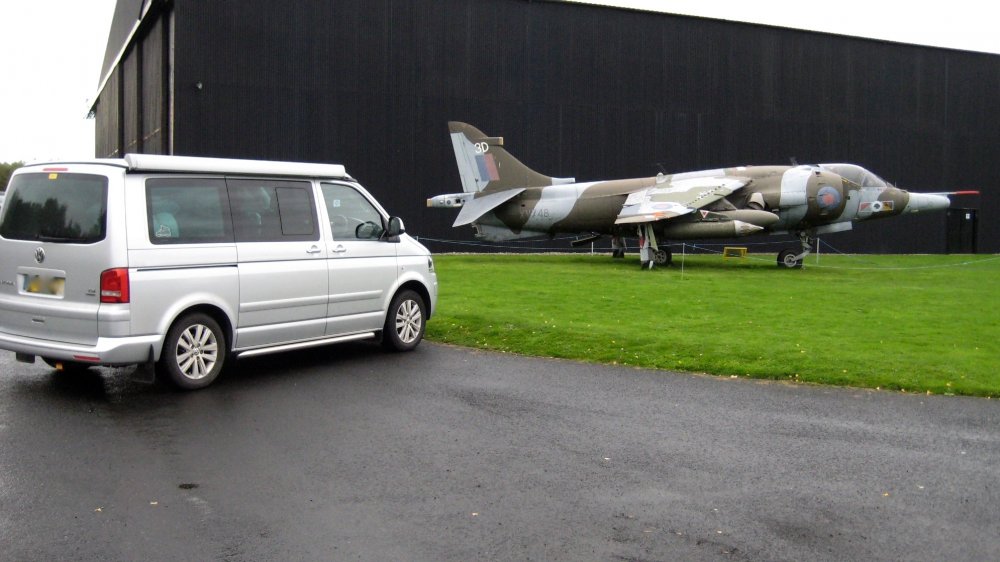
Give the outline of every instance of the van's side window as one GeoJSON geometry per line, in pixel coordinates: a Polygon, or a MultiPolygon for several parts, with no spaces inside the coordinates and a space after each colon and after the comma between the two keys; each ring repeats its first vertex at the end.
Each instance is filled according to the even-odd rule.
{"type": "Polygon", "coordinates": [[[384,231],[382,216],[374,206],[359,192],[347,185],[328,183],[323,183],[321,187],[329,217],[333,238],[337,240],[378,240],[384,231]]]}
{"type": "Polygon", "coordinates": [[[154,244],[202,243],[233,242],[233,237],[225,181],[221,179],[177,178],[151,178],[146,181],[147,220],[150,241],[154,244]]]}
{"type": "Polygon", "coordinates": [[[237,180],[229,179],[228,183],[236,240],[240,242],[281,241],[314,241],[319,239],[319,231],[316,227],[316,214],[313,200],[311,183],[299,181],[259,180],[237,180]]]}

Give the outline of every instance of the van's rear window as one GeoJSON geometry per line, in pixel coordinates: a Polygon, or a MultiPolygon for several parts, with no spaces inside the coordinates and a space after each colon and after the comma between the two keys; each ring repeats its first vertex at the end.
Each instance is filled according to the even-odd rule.
{"type": "Polygon", "coordinates": [[[9,186],[0,217],[0,236],[8,239],[89,244],[103,240],[106,234],[107,178],[101,175],[70,173],[25,173],[13,177],[9,186]]]}

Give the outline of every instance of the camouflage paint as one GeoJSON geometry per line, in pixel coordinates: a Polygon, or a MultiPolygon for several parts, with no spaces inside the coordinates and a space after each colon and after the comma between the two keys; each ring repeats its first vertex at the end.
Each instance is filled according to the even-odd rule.
{"type": "Polygon", "coordinates": [[[819,233],[849,230],[853,222],[894,216],[905,213],[944,209],[948,206],[947,196],[910,193],[896,188],[858,165],[832,164],[790,166],[744,166],[620,180],[578,183],[570,178],[553,178],[531,170],[507,151],[502,137],[489,137],[467,123],[450,122],[449,127],[464,192],[428,198],[428,207],[451,207],[467,205],[455,225],[472,224],[480,238],[499,240],[562,233],[588,233],[633,237],[639,225],[652,224],[658,236],[675,239],[696,239],[737,236],[761,232],[819,233]]]}

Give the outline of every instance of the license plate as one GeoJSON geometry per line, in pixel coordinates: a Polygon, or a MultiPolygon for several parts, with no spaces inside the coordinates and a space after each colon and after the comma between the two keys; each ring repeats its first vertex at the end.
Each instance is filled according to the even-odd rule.
{"type": "Polygon", "coordinates": [[[23,290],[25,293],[57,296],[62,296],[64,292],[65,282],[65,277],[53,277],[42,275],[23,275],[23,290]]]}

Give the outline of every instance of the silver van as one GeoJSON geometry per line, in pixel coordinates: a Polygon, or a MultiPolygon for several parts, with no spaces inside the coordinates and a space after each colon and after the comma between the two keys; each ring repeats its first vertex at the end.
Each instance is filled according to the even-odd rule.
{"type": "Polygon", "coordinates": [[[430,251],[406,234],[401,219],[392,216],[339,165],[127,154],[123,159],[25,165],[12,174],[0,216],[0,348],[14,351],[20,361],[33,362],[37,356],[56,369],[70,371],[97,365],[144,365],[184,389],[208,386],[235,356],[248,356],[369,338],[379,339],[389,348],[405,351],[418,346],[437,302],[437,280],[430,251]]]}

